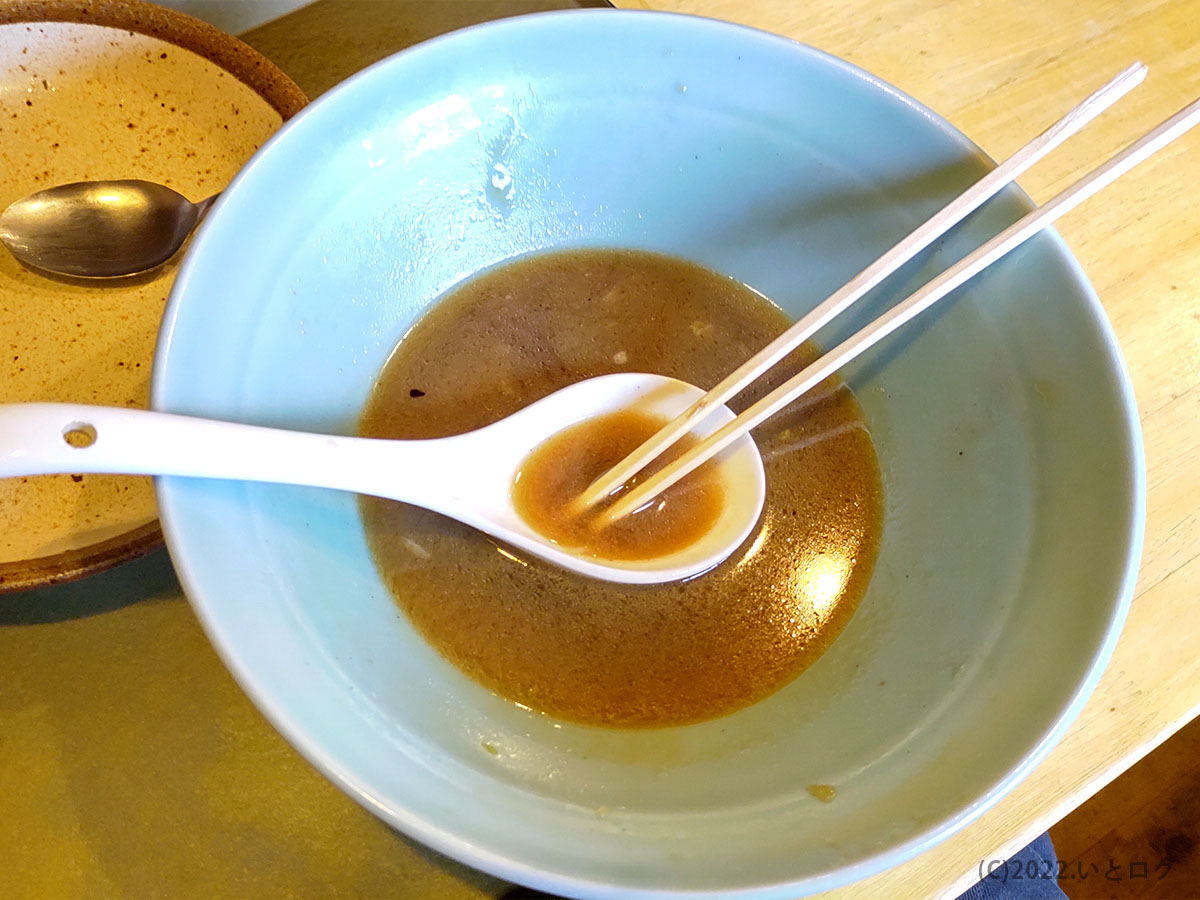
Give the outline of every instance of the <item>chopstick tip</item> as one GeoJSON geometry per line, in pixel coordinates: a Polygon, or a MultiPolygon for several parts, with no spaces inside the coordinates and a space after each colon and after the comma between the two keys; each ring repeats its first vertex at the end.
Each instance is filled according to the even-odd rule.
{"type": "Polygon", "coordinates": [[[1134,60],[1121,74],[1126,77],[1132,79],[1136,83],[1140,83],[1146,76],[1148,72],[1148,66],[1143,62],[1139,60],[1134,60]]]}

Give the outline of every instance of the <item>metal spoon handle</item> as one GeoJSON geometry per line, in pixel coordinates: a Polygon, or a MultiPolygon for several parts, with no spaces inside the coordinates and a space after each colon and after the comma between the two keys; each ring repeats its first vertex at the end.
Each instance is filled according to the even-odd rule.
{"type": "Polygon", "coordinates": [[[58,473],[98,473],[188,476],[316,486],[421,502],[448,463],[445,441],[395,441],[306,433],[142,410],[68,404],[0,404],[0,478],[58,473]]]}
{"type": "Polygon", "coordinates": [[[195,212],[195,218],[191,228],[193,229],[198,226],[203,220],[212,207],[221,196],[221,191],[193,204],[195,212]]]}

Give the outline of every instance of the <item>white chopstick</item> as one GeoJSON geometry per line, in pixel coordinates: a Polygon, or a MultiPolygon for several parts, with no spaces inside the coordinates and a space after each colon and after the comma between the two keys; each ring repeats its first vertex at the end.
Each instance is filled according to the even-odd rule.
{"type": "Polygon", "coordinates": [[[1144,80],[1147,66],[1139,62],[1131,65],[939,211],[800,320],[721,381],[695,403],[593,483],[574,502],[576,510],[581,512],[607,497],[714,410],[725,404],[837,315],[841,313],[905,263],[1144,80]]]}
{"type": "Polygon", "coordinates": [[[610,522],[637,510],[741,436],[777,412],[837,370],[1015,248],[1200,122],[1200,100],[1196,100],[1109,160],[1030,213],[784,383],[713,434],[618,499],[603,515],[610,522]]]}

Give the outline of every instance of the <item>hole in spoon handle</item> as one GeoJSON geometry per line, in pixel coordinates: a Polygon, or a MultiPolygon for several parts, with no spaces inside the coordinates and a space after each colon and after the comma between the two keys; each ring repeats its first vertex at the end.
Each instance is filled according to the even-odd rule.
{"type": "Polygon", "coordinates": [[[76,421],[71,423],[64,428],[62,434],[63,440],[70,446],[77,449],[85,449],[93,445],[97,439],[97,431],[91,424],[76,421]]]}

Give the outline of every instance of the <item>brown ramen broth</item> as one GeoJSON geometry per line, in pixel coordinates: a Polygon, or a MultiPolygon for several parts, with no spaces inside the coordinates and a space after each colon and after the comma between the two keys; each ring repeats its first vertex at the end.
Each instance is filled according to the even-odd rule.
{"type": "MultiPolygon", "coordinates": [[[[724,511],[725,491],[714,462],[707,463],[662,493],[650,506],[603,527],[600,523],[603,511],[611,504],[605,501],[579,515],[571,505],[593,481],[613,467],[666,424],[669,420],[630,409],[594,418],[567,428],[539,445],[521,464],[511,495],[518,514],[538,533],[583,555],[614,560],[645,560],[664,556],[690,546],[706,534],[724,511]]],[[[628,483],[633,485],[699,442],[688,434],[628,483]]]]}
{"type": "MultiPolygon", "coordinates": [[[[857,402],[841,381],[833,377],[754,432],[766,468],[767,494],[763,515],[752,537],[716,570],[681,584],[626,586],[585,579],[507,548],[473,529],[416,507],[364,496],[361,506],[368,543],[385,582],[418,631],[446,658],[489,689],[533,709],[586,724],[631,727],[685,724],[732,712],[777,691],[813,662],[845,626],[865,591],[877,553],[882,514],[879,466],[857,402]]],[[[789,325],[788,317],[761,296],[727,277],[674,258],[634,251],[580,250],[543,253],[504,263],[455,287],[415,324],[384,367],[359,424],[364,436],[431,439],[480,428],[578,380],[619,371],[661,372],[707,389],[789,325]]],[[[731,408],[741,410],[817,354],[806,345],[779,366],[779,376],[746,392],[731,408]]]]}

